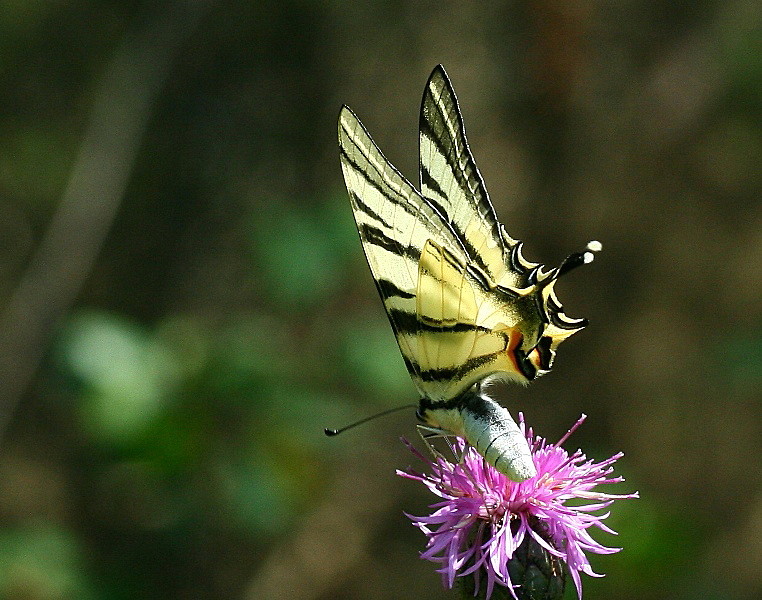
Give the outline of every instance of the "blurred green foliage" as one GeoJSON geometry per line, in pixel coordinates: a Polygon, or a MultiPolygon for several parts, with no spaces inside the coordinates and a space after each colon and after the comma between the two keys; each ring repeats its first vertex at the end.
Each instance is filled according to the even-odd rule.
{"type": "MultiPolygon", "coordinates": [[[[603,579],[584,578],[585,598],[751,600],[760,596],[762,476],[754,461],[762,449],[762,309],[759,292],[762,275],[762,36],[760,3],[741,0],[674,6],[652,1],[608,3],[546,1],[462,3],[200,2],[201,15],[176,54],[147,121],[118,212],[93,266],[76,281],[77,298],[31,347],[41,358],[5,433],[0,458],[0,598],[31,600],[159,598],[441,598],[439,576],[417,555],[425,541],[401,513],[422,513],[433,500],[392,475],[413,460],[396,438],[414,436],[412,410],[329,440],[321,431],[416,399],[363,258],[339,169],[335,119],[342,101],[353,106],[391,161],[415,181],[417,108],[426,77],[436,62],[445,64],[458,92],[471,143],[500,216],[511,235],[526,240],[528,257],[553,263],[588,239],[601,239],[605,250],[592,268],[563,283],[559,294],[572,315],[591,317],[591,328],[562,347],[554,374],[525,389],[498,389],[503,401],[549,439],[559,438],[582,411],[590,418],[568,443],[599,459],[624,449],[622,491],[640,490],[641,499],[613,507],[610,523],[620,536],[601,540],[624,551],[592,559],[603,579]]],[[[192,3],[26,1],[7,3],[0,15],[0,301],[9,305],[59,208],[74,168],[103,78],[119,48],[192,3]]],[[[0,346],[20,374],[31,359],[0,346]]],[[[71,238],[88,244],[88,210],[71,238]]],[[[3,414],[16,402],[3,396],[3,414]]],[[[100,198],[87,198],[94,215],[100,198]]],[[[109,103],[117,112],[126,95],[109,103]]],[[[61,290],[42,290],[53,301],[61,290]]]]}
{"type": "Polygon", "coordinates": [[[85,600],[95,597],[92,583],[88,576],[87,562],[80,547],[80,542],[76,534],[53,524],[30,523],[20,527],[5,529],[0,536],[0,594],[5,598],[45,598],[53,600],[69,598],[81,598],[85,600]]]}

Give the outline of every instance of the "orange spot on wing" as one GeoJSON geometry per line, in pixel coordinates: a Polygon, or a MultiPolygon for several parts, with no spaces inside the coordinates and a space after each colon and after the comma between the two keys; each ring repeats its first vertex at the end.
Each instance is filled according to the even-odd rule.
{"type": "Polygon", "coordinates": [[[541,357],[539,350],[536,348],[529,354],[528,358],[530,361],[538,371],[542,370],[541,357]]]}
{"type": "Polygon", "coordinates": [[[516,357],[515,351],[523,341],[523,334],[517,329],[513,329],[510,333],[508,346],[506,352],[516,373],[521,373],[516,357]]]}

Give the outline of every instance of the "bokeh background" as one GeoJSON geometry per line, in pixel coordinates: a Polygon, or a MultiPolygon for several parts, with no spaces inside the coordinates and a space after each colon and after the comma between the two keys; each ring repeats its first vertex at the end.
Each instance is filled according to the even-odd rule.
{"type": "Polygon", "coordinates": [[[412,411],[391,416],[330,440],[321,431],[416,398],[362,256],[339,166],[335,121],[342,102],[354,108],[388,157],[413,181],[417,180],[417,120],[422,88],[434,64],[444,63],[458,93],[472,148],[502,221],[532,259],[554,264],[592,239],[602,240],[605,252],[556,288],[570,315],[589,317],[590,327],[563,345],[553,373],[525,389],[499,388],[499,400],[554,441],[584,412],[589,419],[567,444],[601,460],[622,449],[620,491],[640,490],[641,498],[615,504],[609,523],[621,535],[595,534],[599,541],[625,549],[617,555],[592,558],[603,579],[584,578],[585,598],[749,600],[762,597],[762,302],[762,5],[755,0],[640,1],[391,2],[19,0],[3,4],[0,22],[0,598],[29,600],[447,598],[432,565],[417,558],[425,540],[402,513],[422,514],[434,498],[393,471],[417,463],[398,437],[416,438],[412,411]]]}

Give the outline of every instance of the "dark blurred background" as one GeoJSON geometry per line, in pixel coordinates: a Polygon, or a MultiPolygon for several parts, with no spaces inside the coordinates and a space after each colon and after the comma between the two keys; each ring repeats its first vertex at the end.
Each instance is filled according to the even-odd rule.
{"type": "Polygon", "coordinates": [[[584,412],[589,419],[566,445],[599,460],[623,450],[621,492],[639,490],[642,498],[615,504],[608,522],[620,535],[594,534],[599,541],[625,550],[591,560],[604,579],[584,578],[585,598],[749,600],[762,597],[762,367],[762,5],[755,0],[445,2],[160,2],[22,0],[4,4],[0,24],[0,598],[30,600],[105,599],[454,598],[443,591],[433,565],[417,558],[426,540],[402,513],[424,514],[434,497],[393,471],[417,463],[398,437],[417,438],[411,410],[328,440],[322,430],[416,399],[363,258],[339,166],[335,123],[341,103],[352,106],[391,161],[417,183],[417,121],[422,88],[434,64],[444,63],[459,96],[472,148],[500,217],[531,259],[554,264],[593,238],[605,245],[597,261],[556,286],[570,316],[590,318],[591,326],[561,347],[554,372],[526,389],[500,387],[500,401],[554,441],[584,412]]]}

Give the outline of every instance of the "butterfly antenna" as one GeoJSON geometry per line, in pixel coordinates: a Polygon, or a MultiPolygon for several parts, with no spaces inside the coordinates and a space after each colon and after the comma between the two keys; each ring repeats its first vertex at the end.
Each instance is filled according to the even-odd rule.
{"type": "Polygon", "coordinates": [[[588,264],[593,262],[596,253],[602,250],[602,243],[596,240],[587,243],[585,251],[573,253],[565,258],[559,267],[556,268],[553,276],[543,281],[540,285],[544,287],[556,280],[570,271],[584,264],[588,264]]]}
{"type": "Polygon", "coordinates": [[[417,408],[417,404],[409,404],[400,406],[382,411],[376,414],[364,418],[339,429],[334,429],[324,428],[324,434],[330,437],[340,434],[345,431],[380,417],[382,417],[392,413],[411,408],[417,408]]]}

